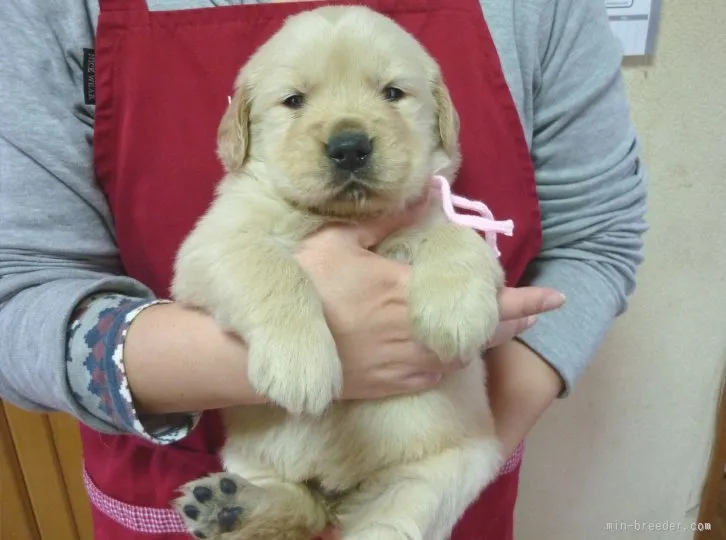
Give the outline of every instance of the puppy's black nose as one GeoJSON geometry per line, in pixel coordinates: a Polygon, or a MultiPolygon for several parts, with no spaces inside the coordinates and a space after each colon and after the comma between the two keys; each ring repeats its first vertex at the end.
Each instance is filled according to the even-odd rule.
{"type": "Polygon", "coordinates": [[[328,141],[326,148],[327,154],[330,159],[335,165],[339,169],[352,172],[365,166],[372,151],[372,142],[366,133],[360,132],[346,132],[332,136],[328,141]]]}

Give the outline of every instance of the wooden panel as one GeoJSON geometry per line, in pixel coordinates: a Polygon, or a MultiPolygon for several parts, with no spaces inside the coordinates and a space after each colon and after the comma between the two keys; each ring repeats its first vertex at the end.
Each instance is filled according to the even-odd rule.
{"type": "Polygon", "coordinates": [[[0,540],[40,540],[39,535],[22,475],[2,403],[0,401],[0,540]]]}
{"type": "Polygon", "coordinates": [[[61,468],[56,452],[55,444],[48,416],[32,413],[17,408],[4,403],[8,423],[16,451],[39,532],[42,540],[78,540],[78,535],[61,468]]]}
{"type": "Polygon", "coordinates": [[[726,464],[726,383],[725,381],[722,391],[715,429],[715,438],[711,456],[711,462],[704,487],[699,512],[698,523],[711,523],[711,530],[699,532],[694,535],[695,540],[722,540],[719,515],[720,511],[720,498],[722,494],[722,487],[724,480],[724,468],[726,464]]]}
{"type": "Polygon", "coordinates": [[[55,413],[48,416],[60,464],[76,526],[80,540],[93,540],[92,520],[90,507],[82,478],[82,446],[77,421],[66,414],[55,413]]]}

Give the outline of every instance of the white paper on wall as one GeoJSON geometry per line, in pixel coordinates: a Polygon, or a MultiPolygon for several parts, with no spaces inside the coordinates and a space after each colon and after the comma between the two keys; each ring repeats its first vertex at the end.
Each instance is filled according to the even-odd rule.
{"type": "Polygon", "coordinates": [[[624,49],[624,56],[639,56],[652,55],[654,52],[659,20],[661,4],[661,0],[604,0],[608,13],[611,27],[614,33],[621,41],[624,49]]]}

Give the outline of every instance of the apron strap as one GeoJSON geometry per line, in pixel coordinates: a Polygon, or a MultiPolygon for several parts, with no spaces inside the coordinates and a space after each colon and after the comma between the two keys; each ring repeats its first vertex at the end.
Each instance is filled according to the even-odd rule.
{"type": "Polygon", "coordinates": [[[100,12],[117,12],[121,11],[128,12],[132,11],[135,12],[147,12],[148,8],[146,0],[99,0],[100,12]]]}

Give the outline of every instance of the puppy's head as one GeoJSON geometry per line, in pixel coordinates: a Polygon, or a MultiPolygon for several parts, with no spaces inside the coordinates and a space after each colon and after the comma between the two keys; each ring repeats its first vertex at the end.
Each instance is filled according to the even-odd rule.
{"type": "Polygon", "coordinates": [[[238,76],[234,97],[220,124],[218,152],[226,169],[234,174],[248,166],[264,170],[261,180],[272,183],[275,190],[291,203],[314,212],[337,216],[358,217],[396,211],[424,192],[432,173],[453,174],[459,163],[458,118],[436,63],[413,37],[386,17],[362,7],[323,7],[291,17],[282,28],[254,54],[238,76]]]}

